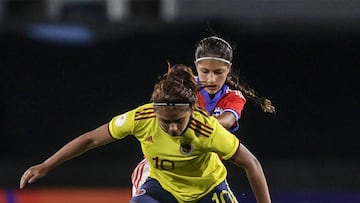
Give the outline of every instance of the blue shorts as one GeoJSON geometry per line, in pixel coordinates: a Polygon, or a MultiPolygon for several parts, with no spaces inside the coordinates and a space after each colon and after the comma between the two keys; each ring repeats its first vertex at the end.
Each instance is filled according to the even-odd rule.
{"type": "MultiPolygon", "coordinates": [[[[169,192],[163,189],[157,180],[150,178],[148,178],[139,190],[137,196],[133,197],[129,202],[146,203],[178,203],[174,196],[169,192]]],[[[238,202],[236,198],[230,189],[226,180],[223,181],[211,191],[198,201],[197,203],[210,203],[214,202],[214,203],[218,202],[223,203],[236,203],[238,202]]]]}

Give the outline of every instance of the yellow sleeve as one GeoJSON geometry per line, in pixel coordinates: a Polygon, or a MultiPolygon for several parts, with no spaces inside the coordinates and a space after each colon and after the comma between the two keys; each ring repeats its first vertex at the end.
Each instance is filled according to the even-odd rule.
{"type": "Polygon", "coordinates": [[[211,142],[211,145],[214,151],[221,156],[222,159],[227,160],[231,158],[234,155],[238,148],[240,143],[239,139],[233,134],[223,127],[220,123],[216,122],[214,122],[214,126],[215,126],[211,142]]]}
{"type": "Polygon", "coordinates": [[[110,121],[109,126],[109,131],[111,135],[114,139],[120,139],[124,138],[129,135],[133,134],[134,128],[134,110],[132,110],[120,115],[116,116],[110,121]]]}

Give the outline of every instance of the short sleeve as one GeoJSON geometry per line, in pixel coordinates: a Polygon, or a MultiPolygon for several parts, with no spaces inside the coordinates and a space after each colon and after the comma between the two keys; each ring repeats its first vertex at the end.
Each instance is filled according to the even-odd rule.
{"type": "Polygon", "coordinates": [[[233,134],[224,128],[220,123],[216,122],[216,127],[214,130],[212,137],[211,144],[214,151],[218,154],[219,154],[222,159],[227,160],[231,158],[235,153],[237,150],[240,143],[239,139],[233,134]]]}
{"type": "Polygon", "coordinates": [[[116,116],[110,121],[109,126],[109,131],[111,135],[114,139],[120,139],[124,138],[129,135],[133,133],[134,125],[134,112],[132,111],[130,111],[123,114],[116,116]]]}

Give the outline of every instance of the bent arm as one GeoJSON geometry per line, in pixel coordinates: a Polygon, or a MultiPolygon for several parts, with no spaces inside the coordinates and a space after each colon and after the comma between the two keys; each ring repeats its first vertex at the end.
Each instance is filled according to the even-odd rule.
{"type": "Polygon", "coordinates": [[[38,179],[43,177],[51,170],[62,163],[66,161],[74,158],[84,153],[89,150],[114,141],[109,132],[108,127],[108,123],[107,123],[91,131],[85,133],[74,139],[66,144],[59,150],[43,162],[37,165],[31,167],[25,171],[20,181],[20,188],[24,188],[27,183],[33,183],[38,179]]]}
{"type": "Polygon", "coordinates": [[[227,129],[231,128],[234,124],[236,120],[236,118],[234,114],[230,112],[225,112],[220,115],[216,117],[216,118],[222,126],[226,128],[227,129]]]}
{"type": "Polygon", "coordinates": [[[85,133],[74,139],[65,145],[58,151],[53,155],[43,162],[47,167],[48,169],[52,169],[58,165],[66,161],[76,157],[82,154],[87,151],[100,146],[114,141],[109,132],[108,127],[108,123],[107,123],[91,131],[85,133]]]}
{"type": "Polygon", "coordinates": [[[271,201],[266,179],[260,163],[257,159],[244,145],[240,144],[240,145],[237,151],[230,161],[237,165],[245,170],[248,180],[257,200],[258,203],[270,203],[271,201]]]}

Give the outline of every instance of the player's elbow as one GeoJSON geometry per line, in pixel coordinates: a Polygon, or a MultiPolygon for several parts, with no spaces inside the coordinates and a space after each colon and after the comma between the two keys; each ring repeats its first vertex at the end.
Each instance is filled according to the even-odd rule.
{"type": "Polygon", "coordinates": [[[240,144],[238,149],[237,151],[231,159],[231,163],[232,162],[240,167],[245,169],[246,170],[255,170],[262,167],[259,161],[244,145],[240,144]]]}

